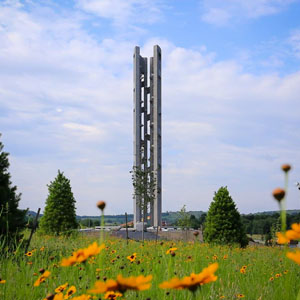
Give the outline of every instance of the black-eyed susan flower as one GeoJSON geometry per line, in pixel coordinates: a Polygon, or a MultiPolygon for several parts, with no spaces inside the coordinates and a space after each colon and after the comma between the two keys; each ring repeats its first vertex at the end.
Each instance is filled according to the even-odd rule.
{"type": "Polygon", "coordinates": [[[244,298],[246,296],[243,294],[237,294],[236,297],[239,298],[244,298]]]}
{"type": "Polygon", "coordinates": [[[27,251],[29,252],[25,253],[26,256],[31,257],[33,255],[33,251],[27,251]]]}
{"type": "Polygon", "coordinates": [[[171,247],[173,248],[169,248],[166,252],[166,254],[170,254],[175,253],[175,251],[178,249],[175,247],[171,247]]]}
{"type": "Polygon", "coordinates": [[[277,273],[275,276],[275,278],[278,278],[282,276],[282,274],[281,273],[277,273]]]}
{"type": "Polygon", "coordinates": [[[7,281],[0,278],[0,284],[5,284],[6,282],[7,281]]]}
{"type": "Polygon", "coordinates": [[[89,290],[89,293],[93,293],[97,294],[100,293],[104,293],[108,291],[117,291],[121,293],[125,293],[128,290],[134,290],[141,291],[149,289],[151,285],[152,275],[145,276],[141,275],[136,277],[132,276],[125,279],[122,275],[118,275],[116,280],[110,279],[104,282],[103,281],[99,281],[95,282],[95,284],[94,289],[89,290]]]}
{"type": "Polygon", "coordinates": [[[274,281],[274,277],[272,277],[274,276],[270,277],[269,281],[274,281]]]}
{"type": "Polygon", "coordinates": [[[67,291],[64,297],[64,299],[69,299],[72,295],[76,293],[76,288],[74,285],[70,287],[67,291]]]}
{"type": "Polygon", "coordinates": [[[286,254],[288,258],[292,260],[298,264],[300,264],[300,250],[298,250],[294,252],[289,252],[286,254]]]}
{"type": "Polygon", "coordinates": [[[73,297],[72,300],[89,300],[93,298],[91,297],[93,296],[84,294],[76,297],[73,297]]]}
{"type": "Polygon", "coordinates": [[[61,264],[61,266],[71,266],[77,263],[85,262],[86,260],[92,256],[99,254],[105,247],[105,246],[103,243],[100,247],[95,241],[94,243],[90,245],[86,248],[77,250],[78,251],[73,252],[72,256],[71,256],[68,258],[63,258],[61,264]]]}
{"type": "Polygon", "coordinates": [[[190,291],[194,291],[200,286],[217,280],[217,276],[214,275],[214,274],[218,268],[218,263],[215,263],[202,270],[202,272],[198,274],[193,273],[189,276],[184,277],[183,279],[175,278],[174,278],[169,281],[165,281],[158,286],[162,289],[189,289],[190,291]]]}
{"type": "Polygon", "coordinates": [[[62,292],[67,288],[68,284],[69,283],[64,283],[66,284],[61,285],[55,289],[55,292],[58,293],[62,292]]]}
{"type": "Polygon", "coordinates": [[[128,256],[127,255],[127,259],[131,262],[134,262],[136,260],[137,254],[138,253],[133,253],[132,255],[128,256]]]}
{"type": "Polygon", "coordinates": [[[35,281],[34,286],[36,287],[38,286],[43,282],[49,277],[51,273],[47,270],[35,281]]]}
{"type": "Polygon", "coordinates": [[[105,293],[104,298],[104,299],[115,300],[119,297],[122,297],[122,294],[118,292],[110,291],[109,291],[105,293]]]}

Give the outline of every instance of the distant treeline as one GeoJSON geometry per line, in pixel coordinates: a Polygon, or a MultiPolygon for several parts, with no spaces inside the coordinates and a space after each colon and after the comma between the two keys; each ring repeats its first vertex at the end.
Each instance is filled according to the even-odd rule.
{"type": "MultiPolygon", "coordinates": [[[[272,230],[277,229],[280,224],[280,216],[279,212],[273,212],[265,212],[261,213],[245,214],[241,215],[242,222],[245,228],[247,234],[259,234],[264,235],[269,234],[272,230]]],[[[189,215],[189,227],[196,229],[201,228],[201,226],[205,226],[206,213],[202,211],[191,211],[186,213],[189,215]]],[[[77,219],[81,227],[89,227],[100,226],[100,216],[77,216],[77,219]]],[[[179,226],[179,220],[180,216],[178,212],[166,212],[162,214],[162,220],[166,225],[171,226],[179,226]]],[[[105,218],[105,225],[119,225],[125,223],[125,215],[106,215],[105,218]]],[[[296,210],[287,211],[287,223],[288,229],[292,223],[300,223],[300,211],[296,210]]],[[[28,224],[29,228],[33,220],[35,213],[30,211],[30,215],[27,215],[28,224]]],[[[133,221],[133,214],[128,214],[127,218],[128,222],[133,221]]]]}

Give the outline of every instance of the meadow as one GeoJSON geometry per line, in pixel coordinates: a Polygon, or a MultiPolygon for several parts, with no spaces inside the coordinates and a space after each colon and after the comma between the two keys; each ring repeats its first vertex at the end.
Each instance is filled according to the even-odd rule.
{"type": "MultiPolygon", "coordinates": [[[[73,299],[83,294],[89,294],[94,299],[105,299],[105,294],[97,294],[87,293],[94,287],[94,283],[98,280],[105,281],[116,278],[119,273],[124,277],[144,275],[152,275],[151,288],[143,291],[126,291],[120,299],[230,299],[269,300],[296,299],[300,287],[299,280],[300,270],[299,266],[287,258],[285,253],[287,249],[283,247],[259,247],[249,246],[243,249],[237,247],[208,245],[195,240],[194,242],[146,241],[144,245],[140,242],[122,240],[107,236],[104,241],[105,247],[99,254],[92,256],[86,261],[69,266],[61,266],[62,259],[70,257],[73,252],[81,248],[86,248],[95,241],[100,245],[99,235],[87,236],[81,235],[70,237],[58,237],[44,236],[36,234],[32,241],[30,251],[25,255],[24,250],[20,248],[14,253],[2,251],[0,258],[0,282],[0,299],[8,300],[51,299],[50,295],[54,296],[56,288],[64,284],[68,284],[63,292],[64,299],[73,299]],[[203,285],[194,292],[186,289],[180,290],[162,289],[158,286],[163,282],[175,277],[189,276],[192,272],[199,273],[205,268],[217,261],[218,267],[215,273],[217,280],[203,285]],[[37,286],[33,286],[44,271],[50,271],[49,276],[37,286]],[[67,291],[71,286],[75,287],[68,293],[76,292],[68,297],[67,291]],[[172,252],[167,254],[169,248],[178,248],[172,252]]],[[[112,297],[106,299],[117,299],[112,297]]]]}

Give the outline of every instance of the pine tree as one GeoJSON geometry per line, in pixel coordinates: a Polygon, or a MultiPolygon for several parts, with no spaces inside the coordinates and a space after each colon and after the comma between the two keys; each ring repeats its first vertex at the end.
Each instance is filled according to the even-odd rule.
{"type": "Polygon", "coordinates": [[[240,215],[238,211],[234,202],[228,192],[227,187],[221,187],[215,195],[211,204],[208,211],[205,223],[204,236],[204,240],[209,243],[224,244],[233,244],[238,243],[242,248],[248,244],[248,240],[244,229],[242,224],[240,215]]]}
{"type": "Polygon", "coordinates": [[[43,217],[41,219],[40,224],[40,228],[42,232],[49,234],[53,234],[58,235],[61,233],[68,233],[72,230],[77,228],[78,224],[76,219],[75,204],[75,200],[71,189],[70,180],[65,177],[63,173],[58,170],[58,174],[54,181],[47,185],[49,193],[47,199],[43,217]]]}
{"type": "Polygon", "coordinates": [[[18,240],[21,236],[20,234],[21,230],[25,227],[26,222],[25,217],[26,211],[18,209],[19,202],[21,198],[21,194],[16,194],[17,187],[12,185],[10,173],[8,171],[9,165],[9,161],[8,159],[9,153],[3,151],[3,145],[0,140],[0,239],[5,241],[6,244],[13,241],[14,242],[18,240]]]}

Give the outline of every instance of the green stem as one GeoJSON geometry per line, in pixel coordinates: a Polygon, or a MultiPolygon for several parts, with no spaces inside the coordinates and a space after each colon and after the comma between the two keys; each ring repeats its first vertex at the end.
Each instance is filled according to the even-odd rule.
{"type": "Polygon", "coordinates": [[[288,174],[289,173],[285,172],[285,195],[281,202],[280,201],[281,214],[282,232],[285,233],[286,229],[286,201],[288,186],[288,174]]]}
{"type": "Polygon", "coordinates": [[[100,244],[101,246],[104,241],[104,227],[105,223],[104,218],[104,210],[101,210],[101,225],[100,240],[100,244]]]}
{"type": "Polygon", "coordinates": [[[300,300],[300,288],[296,299],[296,300],[300,300]]]}

